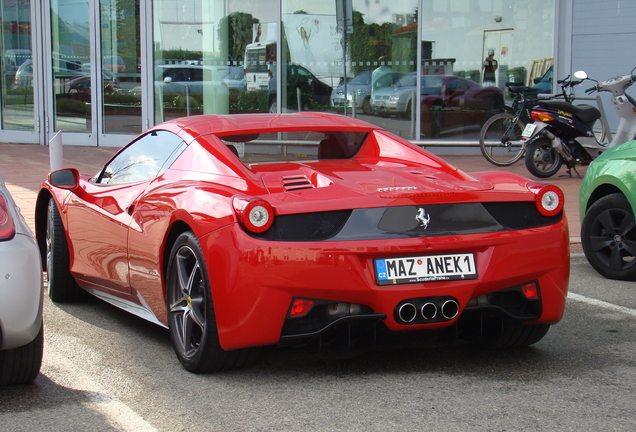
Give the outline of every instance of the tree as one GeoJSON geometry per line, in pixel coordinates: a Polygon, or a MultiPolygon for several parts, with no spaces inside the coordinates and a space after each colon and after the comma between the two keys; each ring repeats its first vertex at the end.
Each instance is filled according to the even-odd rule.
{"type": "Polygon", "coordinates": [[[240,61],[244,60],[244,56],[246,45],[252,42],[254,24],[258,24],[260,21],[249,13],[241,12],[233,12],[220,20],[218,34],[222,52],[222,57],[226,58],[232,61],[240,61]]]}

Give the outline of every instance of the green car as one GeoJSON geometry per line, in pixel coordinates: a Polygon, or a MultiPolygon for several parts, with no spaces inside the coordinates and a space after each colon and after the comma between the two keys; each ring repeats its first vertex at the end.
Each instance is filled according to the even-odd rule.
{"type": "Polygon", "coordinates": [[[636,206],[636,141],[631,141],[608,150],[590,164],[582,184],[579,199],[579,213],[582,220],[581,233],[582,246],[587,259],[597,272],[609,279],[636,280],[636,221],[634,217],[636,206]]]}

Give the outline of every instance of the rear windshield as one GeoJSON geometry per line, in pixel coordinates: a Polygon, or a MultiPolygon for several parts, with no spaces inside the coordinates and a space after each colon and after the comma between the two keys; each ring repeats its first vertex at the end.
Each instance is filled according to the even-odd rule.
{"type": "Polygon", "coordinates": [[[281,132],[226,136],[219,137],[228,147],[234,153],[246,164],[287,161],[297,161],[317,159],[345,159],[353,157],[358,151],[369,134],[365,132],[323,131],[304,131],[300,132],[281,132]]]}

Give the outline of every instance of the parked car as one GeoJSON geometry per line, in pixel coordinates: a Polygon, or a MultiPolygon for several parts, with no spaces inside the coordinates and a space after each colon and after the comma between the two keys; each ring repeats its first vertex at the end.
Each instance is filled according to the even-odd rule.
{"type": "MultiPolygon", "coordinates": [[[[56,66],[53,67],[53,79],[62,83],[72,78],[88,74],[82,64],[76,63],[66,60],[59,63],[68,67],[56,66]]],[[[14,82],[14,88],[31,88],[33,85],[33,64],[32,59],[28,59],[22,63],[15,73],[14,82]]]]}
{"type": "MultiPolygon", "coordinates": [[[[431,128],[433,136],[438,135],[440,130],[450,125],[481,124],[495,112],[501,111],[504,107],[504,99],[502,90],[497,87],[484,87],[470,80],[456,76],[434,75],[425,75],[420,77],[421,81],[421,93],[422,123],[424,127],[436,122],[431,128]],[[443,110],[443,116],[432,117],[430,111],[443,110]]],[[[374,92],[372,99],[372,109],[381,115],[401,115],[411,119],[412,107],[412,100],[416,90],[416,73],[412,72],[401,78],[394,86],[374,92]]]]}
{"type": "Polygon", "coordinates": [[[104,56],[102,62],[102,67],[107,69],[114,73],[121,73],[126,72],[126,66],[124,60],[119,56],[104,56]]]}
{"type": "Polygon", "coordinates": [[[542,76],[534,79],[534,85],[531,87],[539,93],[549,94],[553,93],[553,66],[551,66],[542,76]]]}
{"type": "Polygon", "coordinates": [[[43,283],[40,253],[34,236],[5,186],[2,176],[0,176],[0,276],[0,339],[0,385],[31,383],[39,373],[43,352],[43,283]]]}
{"type": "Polygon", "coordinates": [[[81,175],[74,167],[51,172],[39,191],[35,211],[37,235],[49,274],[49,294],[54,302],[73,301],[84,289],[112,304],[167,328],[177,356],[187,370],[198,373],[239,368],[253,361],[257,347],[280,344],[342,349],[359,343],[367,347],[386,336],[422,337],[421,331],[448,340],[462,339],[500,347],[530,345],[540,340],[563,315],[568,286],[569,262],[568,228],[560,189],[504,171],[467,174],[425,150],[374,125],[353,118],[325,113],[306,112],[285,114],[204,115],[179,118],[152,127],[115,154],[95,176],[81,175]]]}
{"type": "Polygon", "coordinates": [[[229,66],[212,66],[196,64],[166,64],[155,66],[155,81],[163,90],[164,94],[186,94],[187,92],[191,95],[202,98],[205,89],[220,92],[227,94],[229,90],[223,84],[223,79],[228,76],[229,66]]]}
{"type": "Polygon", "coordinates": [[[579,212],[581,219],[581,239],[584,253],[589,262],[596,271],[606,278],[624,280],[636,280],[636,222],[634,217],[636,206],[636,166],[633,158],[636,153],[636,141],[632,141],[607,150],[589,165],[580,189],[579,202],[579,212]]]}
{"type": "MultiPolygon", "coordinates": [[[[293,63],[289,63],[286,69],[286,81],[287,85],[286,92],[286,107],[290,109],[298,109],[298,102],[297,89],[300,89],[301,93],[302,110],[306,110],[313,105],[319,105],[328,106],[330,103],[330,96],[332,92],[332,87],[322,81],[318,78],[309,70],[303,66],[293,63]]],[[[276,77],[275,73],[269,83],[268,92],[268,102],[269,110],[272,114],[277,111],[276,102],[276,77]]]]}
{"type": "MultiPolygon", "coordinates": [[[[373,112],[371,106],[371,94],[372,84],[371,80],[373,71],[369,70],[360,73],[347,82],[347,95],[344,94],[345,88],[344,84],[337,87],[331,94],[331,107],[343,108],[346,100],[346,107],[352,107],[355,99],[356,109],[360,110],[365,114],[370,114],[373,112]]],[[[380,73],[376,81],[375,86],[376,90],[394,85],[400,78],[403,74],[397,71],[387,70],[380,73]]]]}
{"type": "Polygon", "coordinates": [[[438,137],[442,131],[458,127],[474,125],[483,125],[492,115],[501,112],[505,109],[504,94],[500,88],[491,86],[482,86],[469,79],[453,76],[438,76],[426,81],[427,87],[422,86],[421,105],[421,131],[431,137],[438,137]],[[441,83],[441,88],[437,87],[441,83]]]}
{"type": "Polygon", "coordinates": [[[233,89],[241,92],[245,91],[245,84],[244,66],[233,66],[232,68],[231,66],[227,75],[223,80],[224,85],[231,90],[233,89]]]}

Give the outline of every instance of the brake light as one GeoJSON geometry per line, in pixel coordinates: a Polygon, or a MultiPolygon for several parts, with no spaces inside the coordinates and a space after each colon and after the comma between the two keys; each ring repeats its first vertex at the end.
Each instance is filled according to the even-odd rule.
{"type": "Polygon", "coordinates": [[[290,309],[289,313],[289,317],[298,317],[303,316],[309,313],[314,304],[314,301],[305,299],[295,299],[290,309]]]}
{"type": "Polygon", "coordinates": [[[10,240],[15,234],[15,225],[6,201],[4,197],[0,194],[0,241],[6,240],[10,240]]]}
{"type": "Polygon", "coordinates": [[[539,299],[539,292],[538,287],[536,282],[529,282],[531,283],[524,284],[521,288],[521,290],[525,297],[530,300],[534,300],[539,299]]]}
{"type": "Polygon", "coordinates": [[[552,185],[547,185],[539,183],[533,183],[529,185],[529,189],[536,194],[535,203],[538,210],[542,215],[548,217],[556,215],[561,212],[564,206],[564,194],[559,187],[552,185]]]}
{"type": "Polygon", "coordinates": [[[548,112],[544,111],[533,111],[531,112],[531,116],[535,122],[536,121],[546,122],[554,120],[554,116],[553,118],[548,112]]]}
{"type": "Polygon", "coordinates": [[[254,233],[261,233],[270,228],[274,221],[274,211],[271,205],[266,201],[262,199],[246,197],[236,197],[232,202],[240,224],[247,230],[254,233]]]}

